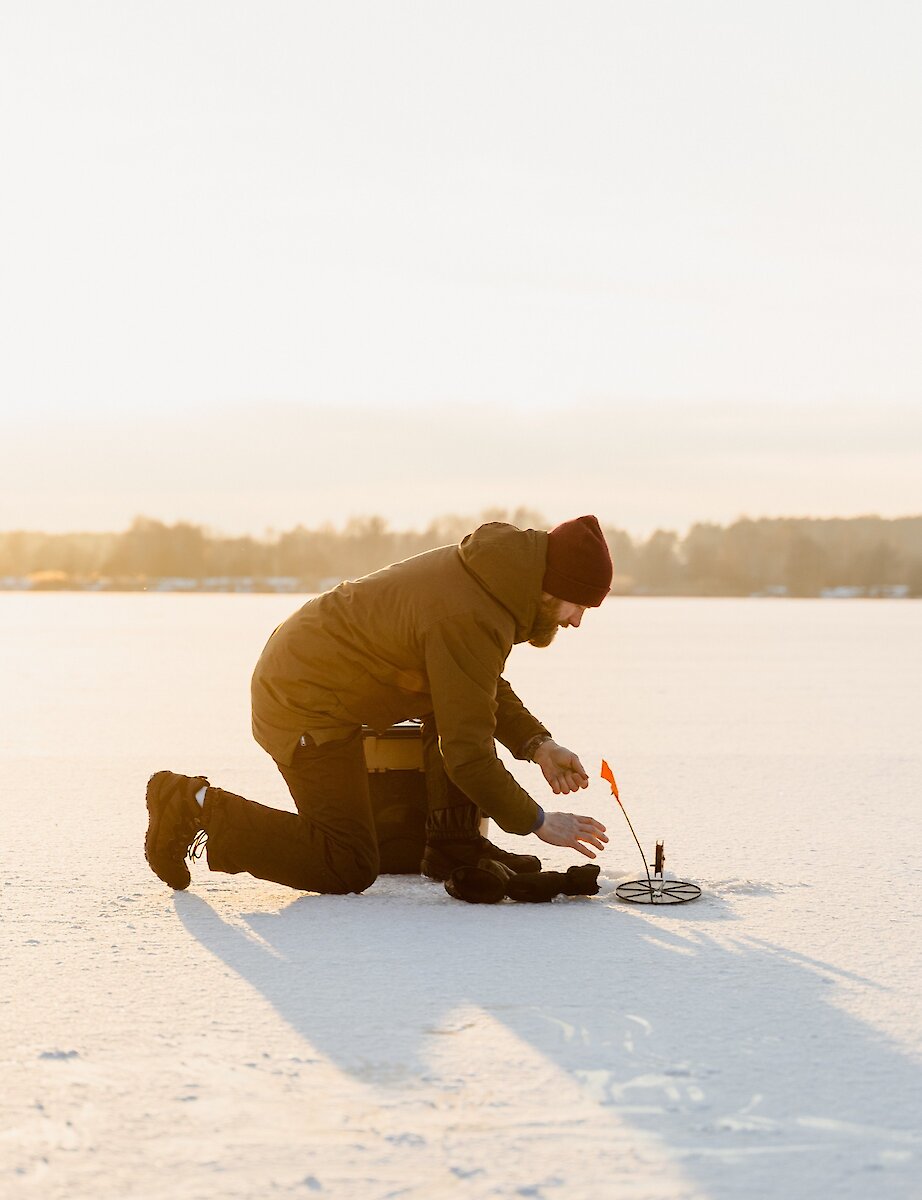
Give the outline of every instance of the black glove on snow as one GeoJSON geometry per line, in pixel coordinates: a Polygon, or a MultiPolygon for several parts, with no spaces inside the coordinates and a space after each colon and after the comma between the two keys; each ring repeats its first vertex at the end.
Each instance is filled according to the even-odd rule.
{"type": "Polygon", "coordinates": [[[521,902],[548,902],[559,895],[576,896],[597,894],[599,890],[597,881],[600,868],[596,865],[580,865],[572,867],[566,872],[545,871],[529,874],[513,874],[497,862],[482,858],[476,866],[461,867],[454,871],[445,883],[446,892],[453,897],[471,903],[497,903],[505,897],[521,902]]]}
{"type": "Polygon", "coordinates": [[[600,890],[597,882],[600,869],[598,865],[587,864],[572,866],[566,872],[544,871],[531,875],[513,876],[507,884],[506,895],[511,899],[521,902],[548,902],[558,895],[575,896],[587,896],[597,894],[600,890]]]}
{"type": "Polygon", "coordinates": [[[463,866],[454,870],[445,882],[445,890],[454,898],[472,903],[497,903],[505,897],[507,882],[515,876],[500,863],[482,857],[476,866],[463,866]]]}

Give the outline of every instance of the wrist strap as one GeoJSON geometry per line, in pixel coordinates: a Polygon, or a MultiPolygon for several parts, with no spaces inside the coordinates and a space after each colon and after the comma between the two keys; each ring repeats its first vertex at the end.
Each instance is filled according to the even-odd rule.
{"type": "Polygon", "coordinates": [[[541,745],[548,741],[553,740],[552,735],[545,733],[536,735],[527,741],[522,748],[520,753],[522,758],[527,761],[534,761],[534,754],[541,745]]]}

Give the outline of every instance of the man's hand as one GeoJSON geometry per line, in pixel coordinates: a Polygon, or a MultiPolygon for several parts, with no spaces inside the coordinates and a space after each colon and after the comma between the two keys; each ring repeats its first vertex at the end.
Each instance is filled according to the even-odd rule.
{"type": "Polygon", "coordinates": [[[555,794],[567,794],[589,786],[589,778],[576,754],[550,739],[539,745],[532,759],[540,766],[547,782],[555,794]]]}
{"type": "Polygon", "coordinates": [[[581,843],[587,843],[599,850],[603,850],[608,841],[605,826],[593,818],[569,813],[557,812],[547,812],[540,828],[535,832],[537,837],[548,844],[570,847],[590,858],[595,858],[596,854],[581,843]]]}

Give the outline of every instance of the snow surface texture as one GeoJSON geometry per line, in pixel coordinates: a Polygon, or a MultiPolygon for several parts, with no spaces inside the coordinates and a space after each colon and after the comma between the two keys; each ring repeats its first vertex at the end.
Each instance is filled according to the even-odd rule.
{"type": "MultiPolygon", "coordinates": [[[[508,667],[512,685],[589,768],[594,783],[570,807],[600,815],[610,828],[600,896],[537,906],[466,907],[421,878],[383,878],[361,898],[302,895],[246,877],[212,875],[198,862],[190,892],[174,895],[150,873],[142,857],[145,780],[157,768],[204,773],[221,786],[285,807],[285,784],[249,736],[248,675],[266,636],[297,602],[281,596],[0,595],[0,846],[2,850],[0,1192],[4,1197],[223,1198],[331,1196],[357,1200],[522,1197],[566,1200],[922,1197],[922,1065],[919,691],[922,605],[911,602],[613,600],[547,649],[517,648],[508,667]],[[603,755],[613,765],[627,809],[646,847],[664,837],[669,870],[705,888],[697,904],[657,911],[617,902],[615,883],[640,874],[639,855],[598,771],[603,755]]],[[[498,842],[540,850],[548,866],[566,867],[579,856],[497,833],[498,842]]],[[[515,763],[514,772],[543,802],[551,799],[535,766],[515,763]]]]}

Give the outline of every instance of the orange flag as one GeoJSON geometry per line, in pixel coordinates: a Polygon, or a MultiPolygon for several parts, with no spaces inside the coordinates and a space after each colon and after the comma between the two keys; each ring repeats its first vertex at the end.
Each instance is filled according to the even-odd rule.
{"type": "Polygon", "coordinates": [[[618,789],[612,770],[607,762],[603,758],[601,769],[601,777],[611,784],[612,793],[616,800],[621,804],[618,789]]]}

